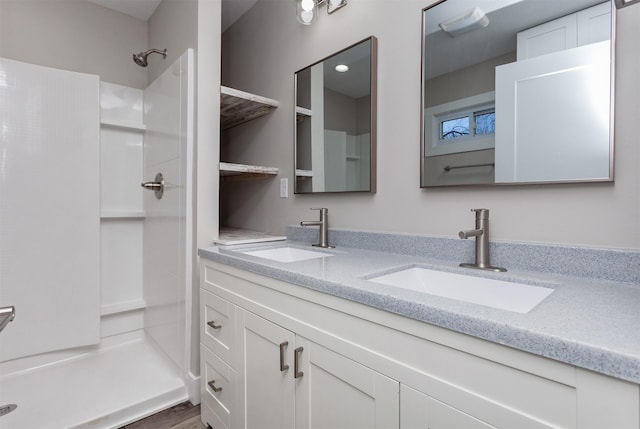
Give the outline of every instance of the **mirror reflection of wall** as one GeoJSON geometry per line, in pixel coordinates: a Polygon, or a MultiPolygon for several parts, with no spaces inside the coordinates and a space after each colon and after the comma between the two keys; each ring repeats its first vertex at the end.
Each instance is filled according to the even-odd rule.
{"type": "Polygon", "coordinates": [[[295,193],[336,192],[375,192],[375,62],[376,39],[371,37],[296,73],[296,143],[295,158],[296,178],[295,193]]]}
{"type": "Polygon", "coordinates": [[[481,184],[545,183],[612,180],[612,142],[610,136],[611,41],[612,3],[599,0],[573,0],[569,3],[550,0],[478,0],[472,4],[464,0],[447,0],[423,11],[423,130],[421,187],[481,184]]]}

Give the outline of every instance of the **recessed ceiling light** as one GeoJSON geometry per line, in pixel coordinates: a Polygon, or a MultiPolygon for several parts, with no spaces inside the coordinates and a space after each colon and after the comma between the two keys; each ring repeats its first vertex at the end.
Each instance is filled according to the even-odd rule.
{"type": "Polygon", "coordinates": [[[343,73],[348,71],[349,69],[348,65],[340,64],[335,66],[335,70],[340,73],[343,73]]]}

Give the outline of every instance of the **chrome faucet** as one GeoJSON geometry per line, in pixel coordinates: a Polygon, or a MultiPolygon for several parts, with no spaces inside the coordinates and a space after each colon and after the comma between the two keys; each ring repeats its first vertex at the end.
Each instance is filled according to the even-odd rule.
{"type": "Polygon", "coordinates": [[[302,227],[309,226],[319,226],[319,244],[313,244],[313,246],[324,248],[331,248],[335,247],[328,244],[328,208],[312,208],[309,210],[319,210],[320,214],[320,218],[319,221],[301,221],[300,224],[302,227]]]}
{"type": "Polygon", "coordinates": [[[476,237],[475,249],[476,249],[475,263],[461,263],[460,266],[465,267],[500,272],[508,271],[504,268],[491,266],[490,262],[489,245],[489,209],[471,209],[471,211],[476,213],[475,229],[471,230],[464,230],[459,232],[459,237],[462,239],[467,239],[470,237],[476,237]]]}

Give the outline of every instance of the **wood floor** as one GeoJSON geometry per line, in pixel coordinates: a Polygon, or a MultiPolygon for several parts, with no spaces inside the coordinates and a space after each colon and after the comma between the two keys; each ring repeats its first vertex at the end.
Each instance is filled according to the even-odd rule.
{"type": "Polygon", "coordinates": [[[146,418],[122,427],[121,429],[208,429],[200,420],[200,405],[193,406],[188,400],[169,409],[150,416],[146,418]]]}

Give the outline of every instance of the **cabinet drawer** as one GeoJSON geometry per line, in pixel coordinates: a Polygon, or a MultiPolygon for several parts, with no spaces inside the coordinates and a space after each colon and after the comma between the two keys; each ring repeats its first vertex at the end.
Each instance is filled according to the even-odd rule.
{"type": "Polygon", "coordinates": [[[202,343],[228,364],[231,364],[234,351],[234,330],[236,318],[235,306],[223,299],[201,288],[200,298],[201,314],[202,343]]]}
{"type": "MultiPolygon", "coordinates": [[[[216,419],[223,423],[225,428],[235,427],[232,423],[232,419],[235,418],[234,408],[237,401],[235,397],[237,376],[234,370],[206,347],[201,346],[202,372],[202,401],[216,417],[216,419]]],[[[207,422],[214,427],[213,422],[207,422]]]]}

